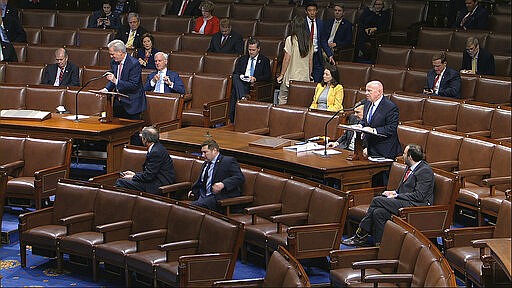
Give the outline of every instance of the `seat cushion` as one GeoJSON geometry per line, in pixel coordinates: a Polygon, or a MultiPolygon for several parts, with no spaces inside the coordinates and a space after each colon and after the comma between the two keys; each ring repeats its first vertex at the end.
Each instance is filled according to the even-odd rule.
{"type": "Polygon", "coordinates": [[[482,282],[481,280],[482,272],[482,261],[479,259],[471,259],[467,261],[466,266],[466,271],[467,275],[471,277],[473,279],[478,281],[478,283],[475,283],[480,286],[482,282]]]}
{"type": "MultiPolygon", "coordinates": [[[[490,189],[487,187],[483,187],[477,186],[473,184],[468,184],[465,188],[461,188],[459,192],[459,194],[457,200],[459,202],[465,203],[473,206],[478,207],[478,200],[490,196],[490,189]]],[[[497,191],[496,190],[496,195],[499,196],[503,196],[505,192],[497,191]]]]}
{"type": "Polygon", "coordinates": [[[449,248],[446,252],[446,259],[449,261],[450,265],[456,268],[460,271],[464,270],[468,261],[472,259],[479,259],[480,255],[479,249],[468,246],[464,246],[460,247],[449,248]]]}
{"type": "Polygon", "coordinates": [[[360,222],[362,218],[364,218],[369,207],[369,205],[360,205],[349,208],[349,210],[347,216],[349,220],[356,222],[360,222]]]}
{"type": "Polygon", "coordinates": [[[23,233],[23,239],[25,244],[37,246],[50,247],[57,247],[57,239],[66,235],[67,231],[66,226],[56,225],[44,225],[30,229],[24,232],[23,233]]]}
{"type": "Polygon", "coordinates": [[[277,233],[277,224],[275,223],[266,223],[262,224],[250,225],[245,226],[245,240],[251,243],[262,243],[260,244],[266,243],[267,236],[274,233],[277,233]]]}
{"type": "Polygon", "coordinates": [[[10,193],[22,194],[33,195],[34,191],[34,177],[18,177],[16,178],[12,178],[12,179],[8,181],[6,191],[8,197],[9,192],[10,193]]]}
{"type": "Polygon", "coordinates": [[[93,246],[100,244],[104,241],[102,233],[89,231],[87,232],[83,232],[70,235],[62,238],[60,244],[60,248],[63,253],[68,253],[85,257],[92,258],[93,246]]]}
{"type": "MultiPolygon", "coordinates": [[[[361,271],[356,269],[348,268],[341,268],[335,269],[330,271],[330,278],[331,286],[338,287],[351,287],[358,284],[366,284],[362,286],[373,287],[373,283],[361,283],[361,271]]],[[[381,274],[380,270],[374,269],[365,269],[365,275],[374,275],[381,274]]],[[[379,286],[380,288],[380,283],[379,286]]]]}
{"type": "MultiPolygon", "coordinates": [[[[229,216],[232,219],[244,224],[245,225],[252,225],[252,215],[240,214],[233,214],[229,216]]],[[[256,216],[256,224],[259,224],[270,223],[272,222],[264,218],[256,216]]]]}
{"type": "Polygon", "coordinates": [[[135,253],[137,250],[136,241],[122,240],[120,241],[115,241],[97,245],[95,251],[96,259],[101,261],[102,260],[110,264],[120,267],[124,267],[125,256],[131,253],[135,253]]]}
{"type": "Polygon", "coordinates": [[[175,283],[178,284],[178,262],[176,261],[174,262],[168,262],[157,264],[156,271],[156,273],[157,279],[163,282],[171,284],[175,283]]]}
{"type": "Polygon", "coordinates": [[[148,275],[153,275],[153,266],[159,263],[166,262],[166,252],[158,250],[147,250],[145,251],[128,254],[126,257],[126,263],[129,270],[131,270],[148,275]]]}
{"type": "Polygon", "coordinates": [[[498,213],[498,211],[502,201],[506,198],[504,194],[499,196],[489,197],[485,197],[481,199],[480,207],[481,207],[482,212],[488,213],[492,213],[495,217],[498,213]]]}

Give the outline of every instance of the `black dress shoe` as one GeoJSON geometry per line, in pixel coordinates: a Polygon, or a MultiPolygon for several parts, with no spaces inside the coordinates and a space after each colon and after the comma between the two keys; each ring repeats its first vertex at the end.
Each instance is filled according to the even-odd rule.
{"type": "Polygon", "coordinates": [[[369,239],[369,234],[363,235],[365,236],[360,236],[356,234],[356,235],[342,241],[342,244],[348,246],[368,246],[367,241],[368,237],[369,239]]]}

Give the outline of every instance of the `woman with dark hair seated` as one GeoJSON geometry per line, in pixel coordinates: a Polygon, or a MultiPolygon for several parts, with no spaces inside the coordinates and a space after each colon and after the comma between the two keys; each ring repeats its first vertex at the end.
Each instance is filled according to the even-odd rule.
{"type": "Polygon", "coordinates": [[[119,14],[112,11],[112,3],[108,0],[102,0],[102,9],[93,12],[92,16],[89,18],[89,22],[87,28],[93,28],[114,29],[118,29],[120,25],[120,19],[119,14]]]}
{"type": "Polygon", "coordinates": [[[156,69],[154,57],[154,55],[161,50],[154,48],[154,38],[151,34],[147,33],[143,35],[142,40],[143,47],[138,49],[137,50],[137,57],[139,62],[143,69],[156,69]]]}
{"type": "Polygon", "coordinates": [[[331,111],[338,111],[343,109],[342,105],[344,96],[343,89],[342,85],[339,84],[338,79],[338,73],[336,67],[332,66],[324,68],[323,81],[320,83],[318,83],[315,92],[312,103],[310,108],[315,109],[331,111]]]}

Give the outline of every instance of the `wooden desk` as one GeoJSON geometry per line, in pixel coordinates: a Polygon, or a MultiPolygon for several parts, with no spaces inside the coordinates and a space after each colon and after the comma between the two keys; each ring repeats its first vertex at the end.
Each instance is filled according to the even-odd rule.
{"type": "Polygon", "coordinates": [[[6,120],[0,119],[0,133],[10,133],[23,134],[35,138],[40,137],[45,138],[68,139],[70,138],[100,141],[102,140],[107,142],[107,172],[113,172],[120,166],[121,154],[123,146],[129,143],[131,136],[142,128],[144,122],[141,120],[134,120],[118,119],[112,123],[99,123],[99,117],[95,116],[76,122],[62,118],[70,115],[52,114],[52,118],[42,121],[18,120],[6,120]]]}
{"type": "Polygon", "coordinates": [[[512,280],[511,275],[511,251],[512,253],[511,247],[512,243],[511,238],[498,238],[494,239],[490,239],[486,241],[486,245],[488,246],[491,251],[491,255],[496,261],[503,269],[507,275],[510,280],[512,280]]]}
{"type": "Polygon", "coordinates": [[[341,180],[341,190],[371,187],[371,179],[374,174],[389,169],[391,163],[376,163],[365,160],[361,161],[348,161],[346,158],[353,153],[345,150],[340,154],[325,158],[311,152],[298,153],[281,149],[272,149],[249,145],[250,142],[263,138],[272,138],[267,136],[234,132],[226,130],[195,127],[188,127],[163,133],[160,136],[160,141],[167,149],[189,153],[194,152],[199,152],[201,143],[208,139],[207,132],[219,145],[222,153],[235,157],[240,162],[280,171],[307,178],[313,177],[319,179],[335,178],[341,180]]]}

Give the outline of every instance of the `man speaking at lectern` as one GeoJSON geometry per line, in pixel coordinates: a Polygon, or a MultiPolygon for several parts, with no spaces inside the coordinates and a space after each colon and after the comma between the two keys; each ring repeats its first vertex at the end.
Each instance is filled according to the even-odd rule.
{"type": "MultiPolygon", "coordinates": [[[[373,157],[384,157],[390,159],[394,159],[403,152],[398,138],[397,131],[399,120],[399,109],[393,102],[383,95],[383,86],[381,82],[377,81],[371,81],[366,86],[366,96],[369,101],[365,104],[362,122],[363,129],[375,133],[386,136],[382,137],[370,134],[365,134],[365,149],[362,154],[373,157]]],[[[374,185],[386,186],[389,172],[385,171],[374,176],[374,185]]]]}

